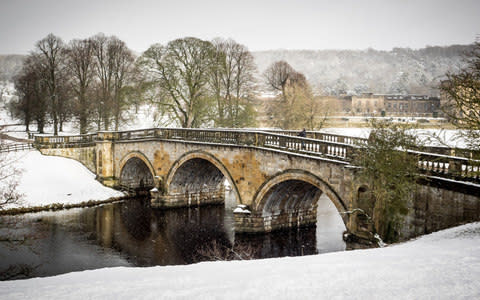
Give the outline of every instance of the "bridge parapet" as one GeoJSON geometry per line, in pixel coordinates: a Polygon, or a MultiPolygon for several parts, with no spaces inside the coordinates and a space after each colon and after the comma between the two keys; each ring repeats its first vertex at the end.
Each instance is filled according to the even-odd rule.
{"type": "Polygon", "coordinates": [[[480,160],[469,159],[462,157],[453,156],[409,150],[409,153],[418,157],[418,167],[421,173],[428,175],[457,180],[477,182],[480,182],[480,160]]]}
{"type": "Polygon", "coordinates": [[[353,156],[354,150],[359,147],[354,143],[354,138],[350,139],[336,135],[322,134],[317,135],[317,138],[306,138],[278,133],[253,130],[205,129],[162,128],[147,129],[111,132],[100,132],[91,134],[70,136],[35,136],[35,145],[40,148],[62,148],[91,146],[100,141],[121,141],[145,139],[174,140],[189,142],[214,143],[217,144],[251,146],[279,149],[283,151],[294,152],[298,152],[310,155],[333,157],[342,160],[350,160],[353,156]]]}
{"type": "MultiPolygon", "coordinates": [[[[270,130],[266,131],[235,129],[198,129],[176,128],[151,128],[145,129],[111,132],[107,131],[89,134],[66,136],[55,136],[35,135],[35,145],[39,148],[69,148],[94,146],[98,142],[107,141],[111,142],[120,141],[143,140],[172,140],[186,142],[247,146],[274,149],[289,152],[337,159],[343,161],[351,161],[356,150],[361,148],[361,144],[367,143],[369,139],[311,131],[307,132],[308,138],[297,137],[298,131],[286,130],[270,130]]],[[[480,182],[480,161],[456,156],[410,150],[410,154],[418,156],[418,166],[421,173],[450,179],[480,182]]]]}
{"type": "Polygon", "coordinates": [[[90,134],[75,135],[61,136],[57,136],[35,135],[34,138],[34,145],[38,148],[68,148],[83,147],[94,146],[99,137],[99,133],[92,133],[90,134]]]}
{"type": "MultiPolygon", "coordinates": [[[[306,137],[309,138],[326,141],[346,144],[355,145],[360,145],[368,143],[368,139],[366,138],[356,137],[338,134],[335,134],[317,131],[306,131],[306,137]]],[[[279,134],[293,136],[298,136],[299,131],[291,130],[263,130],[266,132],[279,134]]]]}

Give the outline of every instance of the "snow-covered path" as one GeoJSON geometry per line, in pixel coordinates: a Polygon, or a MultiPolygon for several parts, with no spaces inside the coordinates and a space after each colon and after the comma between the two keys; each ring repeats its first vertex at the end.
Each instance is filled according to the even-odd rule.
{"type": "Polygon", "coordinates": [[[332,253],[305,257],[267,259],[253,261],[214,262],[191,265],[142,268],[111,268],[73,273],[52,277],[14,281],[0,282],[0,299],[187,299],[390,299],[479,299],[480,293],[480,223],[472,223],[422,237],[417,240],[385,248],[332,253]]]}

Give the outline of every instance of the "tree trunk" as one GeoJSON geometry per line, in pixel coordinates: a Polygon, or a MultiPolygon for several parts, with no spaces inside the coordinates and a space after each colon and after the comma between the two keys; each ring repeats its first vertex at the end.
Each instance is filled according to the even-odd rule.
{"type": "Polygon", "coordinates": [[[54,112],[53,117],[54,135],[56,135],[54,136],[58,135],[58,118],[56,112],[54,112]]]}
{"type": "Polygon", "coordinates": [[[42,120],[37,120],[37,130],[38,132],[43,134],[44,132],[44,121],[42,120]]]}
{"type": "Polygon", "coordinates": [[[80,108],[79,113],[80,133],[80,134],[84,134],[87,133],[87,111],[85,95],[83,88],[82,89],[79,96],[80,108]]]}

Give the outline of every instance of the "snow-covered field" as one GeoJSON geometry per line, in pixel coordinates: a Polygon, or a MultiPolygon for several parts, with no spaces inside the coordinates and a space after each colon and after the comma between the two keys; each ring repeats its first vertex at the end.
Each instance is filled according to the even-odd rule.
{"type": "MultiPolygon", "coordinates": [[[[426,146],[434,146],[456,148],[468,148],[467,142],[465,140],[460,134],[459,130],[445,129],[414,129],[415,133],[419,138],[420,142],[421,142],[426,146]]],[[[323,128],[321,131],[329,133],[364,138],[368,138],[372,128],[323,128]]]]}
{"type": "Polygon", "coordinates": [[[22,170],[19,176],[19,182],[18,191],[25,196],[20,204],[12,205],[6,208],[37,206],[42,206],[54,203],[74,204],[92,200],[103,200],[113,197],[118,197],[124,194],[120,192],[106,187],[95,180],[95,175],[79,162],[71,159],[49,156],[45,156],[35,150],[29,151],[21,151],[8,154],[9,159],[13,161],[16,168],[22,170]]]}
{"type": "Polygon", "coordinates": [[[304,257],[268,259],[253,261],[212,262],[190,265],[141,268],[110,268],[72,273],[51,277],[14,281],[0,282],[0,299],[7,299],[479,299],[480,295],[480,223],[473,223],[424,236],[414,241],[384,248],[331,253],[304,257]]]}

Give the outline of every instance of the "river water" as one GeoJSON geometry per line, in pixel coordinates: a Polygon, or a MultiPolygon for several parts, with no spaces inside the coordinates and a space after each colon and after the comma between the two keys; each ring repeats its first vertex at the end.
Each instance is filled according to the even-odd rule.
{"type": "Polygon", "coordinates": [[[317,226],[259,235],[245,235],[235,234],[233,227],[233,209],[236,203],[232,195],[227,195],[225,206],[211,206],[196,208],[162,210],[150,208],[148,199],[135,199],[94,207],[0,217],[0,280],[55,275],[75,271],[121,266],[137,267],[186,264],[207,260],[223,259],[241,256],[245,258],[262,258],[307,255],[345,250],[346,246],[341,237],[345,227],[336,209],[327,197],[322,196],[318,203],[317,226]]]}

